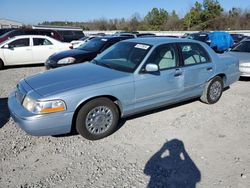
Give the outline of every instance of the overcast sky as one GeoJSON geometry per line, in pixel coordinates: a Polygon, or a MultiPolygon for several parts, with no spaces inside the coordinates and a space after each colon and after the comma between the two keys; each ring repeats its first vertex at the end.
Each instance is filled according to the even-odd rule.
{"type": "MultiPolygon", "coordinates": [[[[0,18],[10,19],[22,22],[26,24],[36,24],[40,22],[47,21],[87,21],[100,18],[129,18],[135,13],[137,13],[143,17],[154,7],[167,9],[168,13],[175,9],[180,16],[184,16],[185,14],[195,2],[195,0],[119,0],[58,0],[0,0],[0,18]]],[[[243,10],[250,9],[250,0],[219,0],[220,4],[227,10],[231,9],[233,7],[242,8],[243,10]]],[[[198,0],[199,2],[203,2],[202,0],[198,0]]]]}

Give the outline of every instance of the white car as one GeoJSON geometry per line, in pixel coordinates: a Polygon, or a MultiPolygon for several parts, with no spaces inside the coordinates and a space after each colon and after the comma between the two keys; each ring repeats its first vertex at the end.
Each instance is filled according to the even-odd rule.
{"type": "Polygon", "coordinates": [[[14,65],[29,64],[35,64],[44,63],[48,57],[56,52],[57,52],[70,49],[73,46],[69,43],[63,43],[52,38],[47,36],[33,35],[24,35],[20,36],[17,36],[10,39],[1,43],[0,44],[0,69],[4,68],[4,66],[14,65]]]}
{"type": "Polygon", "coordinates": [[[96,37],[97,36],[91,36],[87,37],[84,37],[78,40],[74,40],[70,42],[72,44],[73,48],[77,48],[81,46],[83,44],[96,37]]]}

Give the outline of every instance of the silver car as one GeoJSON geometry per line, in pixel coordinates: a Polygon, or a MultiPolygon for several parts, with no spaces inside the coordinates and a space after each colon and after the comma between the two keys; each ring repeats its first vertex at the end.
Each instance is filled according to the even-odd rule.
{"type": "Polygon", "coordinates": [[[241,75],[239,76],[244,77],[250,77],[250,39],[246,39],[242,41],[235,47],[229,52],[228,53],[238,58],[239,60],[239,67],[241,75]]]}
{"type": "Polygon", "coordinates": [[[116,129],[120,118],[126,117],[137,113],[175,103],[193,98],[199,98],[204,102],[210,104],[216,103],[222,95],[223,89],[239,79],[239,64],[236,58],[223,56],[219,57],[211,48],[204,43],[186,39],[164,38],[139,38],[122,41],[112,46],[99,55],[89,63],[78,64],[52,70],[25,78],[19,82],[16,89],[9,95],[8,104],[12,117],[20,126],[24,130],[28,133],[34,135],[52,135],[68,133],[74,128],[84,137],[91,140],[100,139],[113,133],[116,129]]]}

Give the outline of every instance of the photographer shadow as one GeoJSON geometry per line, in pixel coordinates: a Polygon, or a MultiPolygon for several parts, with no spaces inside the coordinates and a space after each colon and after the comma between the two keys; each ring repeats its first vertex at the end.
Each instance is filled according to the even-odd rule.
{"type": "Polygon", "coordinates": [[[0,128],[1,128],[9,121],[10,117],[10,115],[7,103],[8,99],[9,98],[0,98],[0,128]]]}
{"type": "Polygon", "coordinates": [[[151,177],[149,183],[147,187],[150,188],[161,188],[159,187],[166,188],[195,188],[197,183],[201,180],[201,174],[199,170],[195,164],[189,156],[185,150],[183,142],[177,139],[173,139],[173,140],[166,142],[158,152],[154,155],[150,159],[145,166],[144,173],[151,177]]]}

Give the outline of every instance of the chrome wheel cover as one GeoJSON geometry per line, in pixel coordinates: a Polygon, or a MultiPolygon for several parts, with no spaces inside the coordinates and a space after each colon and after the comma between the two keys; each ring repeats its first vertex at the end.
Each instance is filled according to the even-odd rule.
{"type": "Polygon", "coordinates": [[[219,81],[215,81],[211,86],[209,91],[209,95],[212,101],[214,101],[218,100],[221,94],[222,90],[222,86],[220,82],[219,81]]]}
{"type": "Polygon", "coordinates": [[[96,135],[101,134],[107,131],[112,124],[113,120],[113,114],[111,110],[106,106],[99,106],[94,108],[86,115],[85,125],[86,127],[89,132],[96,135]]]}

